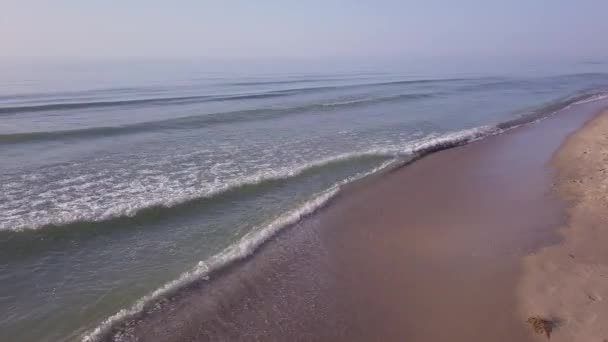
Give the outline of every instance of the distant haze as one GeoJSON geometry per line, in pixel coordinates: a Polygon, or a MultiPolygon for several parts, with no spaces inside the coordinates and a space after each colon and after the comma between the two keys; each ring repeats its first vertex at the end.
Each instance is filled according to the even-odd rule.
{"type": "Polygon", "coordinates": [[[596,61],[608,55],[608,44],[606,44],[608,0],[519,0],[503,1],[481,0],[442,1],[436,0],[392,0],[362,1],[317,0],[301,1],[269,0],[178,1],[134,0],[127,1],[105,0],[57,0],[53,1],[2,0],[0,4],[0,58],[17,59],[25,57],[57,59],[72,58],[198,58],[224,60],[304,59],[325,60],[377,60],[444,58],[584,59],[596,61]]]}

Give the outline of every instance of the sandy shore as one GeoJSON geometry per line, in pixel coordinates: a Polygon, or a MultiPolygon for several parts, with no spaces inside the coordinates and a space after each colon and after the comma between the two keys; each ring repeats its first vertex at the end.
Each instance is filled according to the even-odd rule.
{"type": "MultiPolygon", "coordinates": [[[[608,249],[602,251],[599,227],[595,221],[586,223],[587,230],[572,235],[572,244],[548,248],[525,261],[526,280],[522,283],[522,258],[543,246],[560,241],[555,229],[565,223],[564,204],[551,189],[555,179],[551,159],[565,139],[594,115],[604,104],[595,103],[573,106],[548,119],[479,142],[433,154],[399,170],[355,184],[320,211],[279,234],[247,260],[213,275],[209,281],[200,281],[159,304],[156,309],[115,329],[109,340],[132,341],[215,341],[220,340],[275,341],[467,341],[534,341],[535,335],[525,321],[527,313],[554,314],[569,319],[561,310],[569,305],[556,305],[569,297],[554,296],[575,287],[579,294],[572,302],[601,307],[603,294],[598,277],[606,270],[599,264],[608,249]],[[533,294],[534,300],[523,303],[518,300],[518,290],[533,294]]],[[[559,169],[564,193],[572,194],[583,186],[569,181],[575,172],[565,170],[561,151],[552,161],[559,169]]],[[[573,207],[570,216],[584,218],[589,210],[599,211],[600,206],[573,207]]],[[[555,339],[568,340],[566,331],[578,331],[577,324],[555,330],[555,339]]],[[[584,323],[600,329],[601,322],[590,323],[592,315],[584,311],[584,323]]],[[[602,151],[579,158],[595,158],[602,161],[602,151]]],[[[589,191],[589,196],[600,196],[597,186],[589,191]]],[[[590,123],[583,132],[599,126],[590,123]]],[[[570,314],[578,318],[580,307],[570,314]]],[[[580,165],[579,173],[588,168],[580,165]]],[[[577,194],[577,203],[584,203],[577,194]]]]}
{"type": "Polygon", "coordinates": [[[558,171],[558,182],[556,186],[559,193],[568,203],[568,220],[561,232],[563,239],[561,243],[545,248],[525,258],[524,263],[525,274],[520,286],[520,293],[522,304],[522,315],[540,315],[555,323],[556,327],[552,337],[552,341],[608,342],[608,268],[608,112],[604,112],[568,138],[553,158],[552,163],[558,171]]]}

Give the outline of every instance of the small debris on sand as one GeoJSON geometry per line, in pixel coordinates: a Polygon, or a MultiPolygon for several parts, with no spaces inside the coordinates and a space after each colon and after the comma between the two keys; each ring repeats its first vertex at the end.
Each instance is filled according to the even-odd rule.
{"type": "Polygon", "coordinates": [[[542,317],[538,316],[533,316],[528,318],[527,323],[529,323],[537,334],[544,334],[546,335],[549,340],[555,324],[553,321],[544,319],[542,317]]]}

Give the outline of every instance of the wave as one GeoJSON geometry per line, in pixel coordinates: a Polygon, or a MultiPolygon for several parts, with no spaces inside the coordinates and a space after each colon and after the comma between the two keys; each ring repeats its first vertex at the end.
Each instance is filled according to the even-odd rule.
{"type": "MultiPolygon", "coordinates": [[[[101,211],[92,211],[86,215],[82,213],[71,215],[40,217],[35,219],[18,218],[0,224],[0,231],[17,231],[34,230],[52,226],[57,227],[86,222],[100,222],[125,217],[134,217],[154,208],[166,209],[205,198],[211,198],[220,194],[247,186],[255,185],[298,176],[315,169],[346,161],[369,157],[395,157],[402,158],[408,156],[432,153],[439,150],[455,146],[504,130],[541,119],[554,112],[574,104],[579,104],[606,98],[608,94],[595,92],[577,95],[548,104],[540,109],[494,126],[482,127],[471,130],[441,135],[431,135],[424,139],[408,143],[403,146],[390,146],[386,148],[352,152],[312,161],[296,167],[278,169],[271,171],[263,171],[211,188],[203,188],[173,198],[156,198],[152,200],[101,211]]],[[[108,128],[107,132],[97,128],[94,134],[108,134],[113,128],[108,128]]],[[[74,135],[79,134],[88,135],[92,132],[83,130],[69,133],[74,135]]],[[[192,123],[187,119],[180,123],[192,128],[192,123]]],[[[146,126],[128,128],[134,130],[149,130],[146,126]]],[[[31,139],[31,136],[22,137],[12,136],[11,138],[31,139]]],[[[38,138],[46,138],[51,137],[53,133],[49,133],[38,138]]],[[[219,116],[218,120],[225,120],[219,116]]],[[[176,127],[174,121],[171,126],[176,127]]]]}
{"type": "Polygon", "coordinates": [[[489,126],[441,135],[430,135],[420,140],[409,143],[404,146],[395,146],[341,154],[320,159],[291,168],[284,168],[271,171],[262,171],[237,180],[211,189],[205,188],[176,197],[168,198],[159,198],[152,201],[131,204],[111,210],[95,211],[85,215],[81,211],[72,215],[40,217],[34,219],[23,219],[0,223],[0,231],[19,232],[63,227],[81,223],[88,223],[103,222],[125,218],[134,218],[147,215],[148,212],[162,210],[164,215],[170,215],[174,210],[178,210],[180,206],[205,199],[209,199],[229,192],[233,192],[249,186],[261,186],[273,182],[289,179],[300,176],[320,168],[325,168],[341,163],[354,161],[372,157],[385,158],[398,158],[402,160],[465,143],[472,140],[491,133],[495,130],[489,126]]]}
{"type": "Polygon", "coordinates": [[[306,83],[329,82],[334,81],[345,81],[352,80],[352,78],[296,78],[298,79],[274,80],[246,81],[238,82],[234,82],[226,83],[226,85],[235,86],[248,86],[271,85],[297,84],[306,83]]]}
{"type": "Polygon", "coordinates": [[[93,212],[89,216],[78,213],[68,216],[39,218],[35,221],[23,221],[18,224],[5,222],[0,224],[0,231],[21,232],[35,230],[45,230],[52,227],[56,228],[81,223],[87,223],[102,222],[125,218],[134,218],[140,215],[145,215],[151,210],[157,209],[166,210],[165,214],[170,215],[172,210],[179,209],[178,207],[196,201],[213,198],[230,192],[234,192],[246,187],[255,186],[260,186],[277,181],[289,179],[303,175],[314,170],[336,164],[369,157],[394,157],[398,151],[394,149],[374,149],[361,152],[346,153],[313,161],[296,167],[279,169],[274,171],[262,171],[212,189],[204,189],[177,197],[169,198],[160,198],[152,202],[133,204],[114,210],[108,210],[98,213],[93,212]]]}
{"type": "Polygon", "coordinates": [[[520,126],[529,123],[537,121],[561,110],[566,109],[573,105],[586,103],[601,100],[608,96],[605,89],[599,90],[596,89],[592,90],[586,90],[565,98],[561,98],[543,105],[540,108],[526,112],[522,114],[514,119],[499,123],[495,126],[500,129],[508,129],[520,126]]]}
{"type": "Polygon", "coordinates": [[[608,73],[602,72],[583,72],[579,73],[576,73],[561,75],[557,77],[561,79],[576,78],[581,78],[585,79],[592,78],[596,78],[605,79],[608,75],[608,73]]]}
{"type": "Polygon", "coordinates": [[[99,94],[107,95],[126,94],[144,90],[155,90],[150,87],[113,87],[111,88],[97,88],[74,91],[46,92],[39,92],[17,93],[2,95],[0,95],[0,100],[4,101],[11,100],[19,100],[46,99],[59,97],[76,98],[74,97],[89,96],[99,94]]]}
{"type": "Polygon", "coordinates": [[[265,227],[256,229],[246,235],[238,242],[206,261],[201,261],[191,270],[184,273],[176,279],[140,299],[131,308],[122,310],[106,319],[97,327],[82,338],[82,342],[94,342],[103,340],[109,334],[116,325],[128,319],[132,319],[145,312],[156,302],[173,294],[182,288],[194,282],[209,279],[211,273],[239,260],[246,259],[261,245],[283,228],[296,223],[303,218],[311,214],[328,203],[339,192],[339,186],[335,186],[309,201],[299,208],[291,211],[276,219],[265,227]]]}
{"type": "Polygon", "coordinates": [[[277,97],[290,95],[294,92],[287,91],[279,91],[263,93],[219,96],[206,95],[194,96],[154,98],[135,99],[131,100],[107,101],[79,102],[72,102],[54,103],[38,105],[22,106],[0,107],[0,114],[12,114],[28,112],[54,111],[59,110],[69,110],[89,108],[114,107],[121,106],[128,106],[146,104],[162,105],[185,104],[203,102],[256,99],[277,97]]]}
{"type": "MultiPolygon", "coordinates": [[[[440,150],[462,145],[501,132],[494,127],[486,126],[440,135],[430,136],[399,151],[377,150],[354,154],[346,154],[336,158],[341,159],[347,159],[370,155],[392,155],[394,158],[383,163],[371,171],[348,178],[338,183],[296,208],[280,216],[265,226],[254,228],[234,244],[229,246],[221,252],[205,261],[201,261],[191,270],[184,273],[176,279],[138,300],[131,308],[122,310],[106,319],[97,327],[83,336],[82,341],[87,342],[100,341],[107,337],[117,325],[130,319],[134,319],[152,309],[157,310],[161,305],[161,300],[170,296],[194,282],[208,280],[213,272],[223,268],[237,261],[245,259],[252,255],[258,248],[285,228],[293,225],[325,206],[347,185],[362,178],[386,169],[392,166],[397,167],[409,163],[430,153],[440,150]]],[[[334,162],[335,158],[325,162],[334,162]]]]}
{"type": "MultiPolygon", "coordinates": [[[[223,112],[200,115],[187,116],[162,120],[138,123],[120,126],[108,126],[77,129],[40,132],[31,132],[0,134],[0,144],[10,144],[46,141],[59,139],[91,138],[102,137],[176,129],[196,129],[214,125],[266,120],[289,115],[305,114],[315,110],[320,112],[342,108],[348,108],[395,101],[411,101],[431,98],[444,95],[440,92],[430,92],[426,93],[410,93],[385,96],[371,97],[358,99],[280,108],[261,108],[228,112],[223,112]]],[[[533,121],[550,113],[581,101],[595,101],[605,95],[606,90],[594,90],[592,91],[584,91],[567,98],[560,99],[543,105],[539,108],[526,112],[512,120],[500,123],[496,126],[503,129],[533,121]]]]}
{"type": "Polygon", "coordinates": [[[430,98],[441,95],[443,93],[437,92],[433,93],[420,93],[400,94],[388,96],[373,97],[343,101],[333,102],[319,105],[317,106],[324,107],[351,106],[361,104],[369,104],[389,102],[393,101],[402,100],[412,100],[430,98]]]}
{"type": "Polygon", "coordinates": [[[577,101],[572,104],[581,104],[593,102],[603,100],[607,98],[608,98],[608,94],[598,93],[598,94],[590,96],[589,98],[584,98],[577,101]]]}
{"type": "MultiPolygon", "coordinates": [[[[350,78],[324,78],[320,79],[302,79],[292,80],[270,81],[259,81],[241,82],[229,83],[229,85],[247,86],[258,85],[278,85],[283,84],[306,83],[321,82],[334,81],[338,81],[353,80],[350,78]]],[[[343,85],[343,87],[358,86],[372,86],[381,85],[404,84],[417,84],[421,83],[442,82],[463,81],[468,80],[472,80],[467,78],[447,78],[445,79],[427,79],[407,80],[403,80],[380,82],[365,84],[343,85]]]]}
{"type": "Polygon", "coordinates": [[[441,95],[441,93],[413,93],[388,96],[372,97],[339,102],[322,103],[282,108],[264,108],[188,116],[163,120],[144,122],[121,126],[107,126],[68,130],[63,130],[40,132],[31,132],[0,134],[0,144],[8,144],[54,140],[58,138],[83,138],[104,137],[117,135],[156,131],[170,129],[192,129],[201,128],[212,125],[262,120],[266,120],[287,115],[306,113],[314,110],[325,111],[332,109],[376,104],[386,102],[405,100],[413,100],[429,98],[441,95]]]}
{"type": "MultiPolygon", "coordinates": [[[[0,231],[17,231],[34,230],[52,226],[57,227],[80,223],[106,221],[126,217],[134,217],[145,214],[147,210],[156,209],[169,210],[174,207],[190,202],[212,197],[247,186],[264,184],[270,182],[296,177],[315,169],[329,166],[333,164],[370,157],[379,157],[404,158],[426,154],[467,143],[473,140],[524,124],[538,120],[554,112],[572,105],[605,98],[608,94],[595,93],[591,94],[581,94],[549,104],[536,111],[523,115],[516,119],[500,123],[494,126],[488,126],[441,135],[430,135],[423,139],[407,143],[401,146],[389,146],[385,148],[352,152],[312,161],[295,167],[278,169],[271,171],[263,171],[211,188],[204,188],[171,198],[159,198],[110,210],[96,211],[87,214],[41,217],[34,219],[17,219],[0,224],[0,231]]],[[[79,132],[84,135],[90,132],[79,132]]],[[[192,123],[186,122],[190,128],[192,123]]],[[[139,129],[149,129],[140,127],[139,129]]]]}
{"type": "Polygon", "coordinates": [[[0,107],[0,115],[6,115],[33,112],[53,111],[62,110],[74,110],[78,109],[129,106],[150,104],[151,105],[164,105],[187,104],[203,102],[220,101],[245,100],[269,98],[294,95],[304,93],[341,89],[346,89],[366,87],[373,87],[395,85],[404,85],[439,82],[453,82],[469,80],[462,78],[454,78],[450,79],[434,79],[404,80],[370,83],[309,87],[285,89],[254,93],[219,95],[204,95],[134,99],[113,101],[97,101],[67,102],[51,103],[36,105],[14,106],[0,107]]]}
{"type": "Polygon", "coordinates": [[[533,87],[541,80],[558,84],[566,83],[578,80],[583,80],[587,81],[596,80],[597,82],[595,88],[608,84],[608,73],[574,73],[555,76],[546,76],[539,78],[532,79],[522,78],[496,77],[489,77],[477,79],[482,82],[471,84],[466,84],[463,86],[458,88],[457,91],[462,92],[488,91],[492,90],[518,88],[523,89],[533,87]]]}
{"type": "MultiPolygon", "coordinates": [[[[130,320],[136,319],[150,310],[158,310],[162,305],[162,299],[168,298],[189,285],[196,282],[208,280],[214,271],[221,269],[239,260],[245,259],[252,255],[259,247],[286,227],[292,226],[302,219],[323,207],[338,194],[345,185],[371,174],[386,169],[391,165],[400,166],[414,161],[431,153],[476,141],[488,136],[498,134],[526,123],[537,121],[569,106],[608,98],[608,94],[586,94],[578,95],[549,104],[531,115],[524,116],[520,119],[507,122],[492,126],[486,126],[440,135],[430,136],[396,152],[390,150],[381,152],[396,157],[368,173],[347,179],[339,183],[305,203],[300,207],[281,216],[265,226],[254,229],[234,244],[228,247],[223,251],[207,260],[201,261],[191,270],[184,273],[179,277],[140,299],[130,308],[121,310],[100,323],[97,327],[83,336],[82,342],[91,342],[103,340],[113,334],[116,327],[130,320]]],[[[342,157],[350,158],[356,155],[342,157]]]]}

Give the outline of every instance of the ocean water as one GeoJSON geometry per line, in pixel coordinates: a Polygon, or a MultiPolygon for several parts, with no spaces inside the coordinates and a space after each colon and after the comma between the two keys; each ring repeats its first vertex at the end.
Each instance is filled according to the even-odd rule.
{"type": "Polygon", "coordinates": [[[202,63],[128,61],[109,63],[2,64],[0,90],[0,340],[29,341],[54,341],[93,340],[114,324],[140,311],[189,282],[207,277],[209,272],[255,253],[256,248],[283,228],[322,207],[349,182],[424,154],[477,139],[548,116],[566,107],[606,97],[608,86],[608,65],[595,63],[532,64],[482,68],[391,67],[293,67],[213,65],[202,63]]]}

